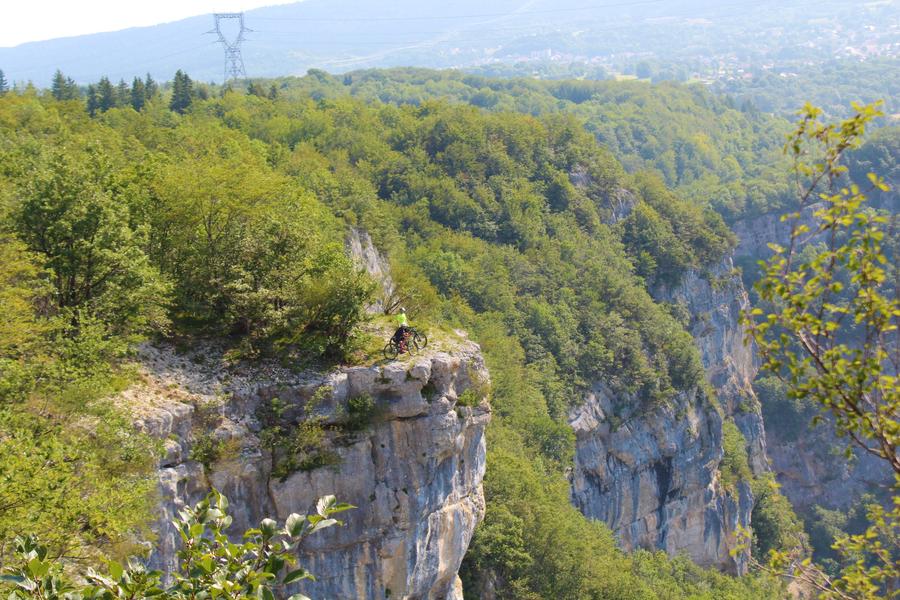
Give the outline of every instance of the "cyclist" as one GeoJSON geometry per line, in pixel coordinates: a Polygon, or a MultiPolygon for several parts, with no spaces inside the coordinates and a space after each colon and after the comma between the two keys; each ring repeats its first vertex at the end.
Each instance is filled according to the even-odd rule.
{"type": "Polygon", "coordinates": [[[410,330],[406,313],[405,308],[401,307],[397,315],[397,319],[398,327],[392,339],[398,348],[403,348],[405,351],[405,346],[401,345],[405,339],[410,330]]]}

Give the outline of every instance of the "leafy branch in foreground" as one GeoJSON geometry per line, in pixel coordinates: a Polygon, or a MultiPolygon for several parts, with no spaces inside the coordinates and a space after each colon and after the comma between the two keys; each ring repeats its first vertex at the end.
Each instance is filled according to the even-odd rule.
{"type": "MultiPolygon", "coordinates": [[[[847,559],[845,569],[832,579],[798,552],[770,552],[770,563],[762,568],[785,575],[819,591],[825,599],[900,597],[900,455],[900,417],[898,320],[900,316],[895,270],[883,248],[886,229],[893,226],[886,217],[866,207],[866,195],[854,184],[847,183],[841,159],[847,150],[857,147],[869,122],[881,114],[878,103],[864,106],[854,104],[855,115],[836,125],[821,122],[822,111],[808,104],[785,149],[793,160],[800,207],[781,218],[791,224],[788,248],[772,243],[773,256],[763,264],[764,273],[756,288],[768,309],[756,308],[745,318],[750,338],[757,343],[765,369],[786,382],[791,398],[814,401],[831,416],[838,436],[849,438],[848,456],[854,446],[886,462],[896,474],[892,507],[869,506],[870,527],[862,534],[840,538],[833,547],[847,559]],[[816,224],[812,227],[801,220],[802,209],[813,206],[816,224]]],[[[885,181],[873,173],[868,176],[874,190],[888,191],[885,181]]]]}
{"type": "MultiPolygon", "coordinates": [[[[282,591],[286,585],[315,577],[304,569],[296,566],[296,550],[306,537],[320,530],[343,523],[332,516],[355,507],[338,503],[333,495],[320,498],[314,515],[291,514],[282,528],[273,519],[264,519],[258,528],[245,531],[242,543],[231,543],[225,533],[233,519],[227,515],[228,501],[222,494],[215,490],[193,508],[187,507],[181,511],[174,524],[182,539],[182,548],[178,553],[178,570],[172,574],[170,583],[164,584],[162,572],[146,569],[139,560],[129,559],[126,566],[109,559],[105,575],[90,568],[80,579],[85,583],[77,583],[33,536],[16,538],[16,550],[20,564],[2,569],[0,588],[9,600],[37,598],[43,600],[99,600],[155,598],[176,600],[201,598],[237,600],[274,600],[276,591],[282,591]]],[[[293,594],[289,600],[309,600],[303,594],[293,594]]]]}

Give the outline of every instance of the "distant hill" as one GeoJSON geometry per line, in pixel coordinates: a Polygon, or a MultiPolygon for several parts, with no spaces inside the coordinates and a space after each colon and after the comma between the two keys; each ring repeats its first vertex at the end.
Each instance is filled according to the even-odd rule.
{"type": "MultiPolygon", "coordinates": [[[[788,4],[772,0],[714,3],[707,0],[509,0],[440,2],[436,0],[310,0],[246,12],[246,21],[251,30],[243,51],[248,76],[261,77],[302,74],[312,67],[337,72],[374,67],[410,66],[503,69],[503,65],[517,65],[519,75],[601,77],[606,71],[629,72],[637,76],[686,80],[695,77],[731,77],[747,66],[782,60],[826,59],[846,53],[895,48],[887,43],[897,35],[898,2],[865,3],[842,0],[800,1],[788,4]],[[592,67],[573,74],[561,66],[577,63],[592,67]]],[[[57,67],[82,84],[106,75],[114,80],[150,72],[155,78],[168,80],[176,69],[184,69],[195,79],[220,82],[223,77],[224,54],[212,35],[203,35],[214,26],[211,14],[160,25],[24,44],[13,48],[0,48],[0,65],[9,80],[46,86],[57,67]]]]}

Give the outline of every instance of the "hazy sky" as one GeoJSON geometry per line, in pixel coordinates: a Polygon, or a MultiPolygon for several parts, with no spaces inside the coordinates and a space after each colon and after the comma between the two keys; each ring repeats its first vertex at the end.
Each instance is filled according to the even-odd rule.
{"type": "Polygon", "coordinates": [[[247,10],[258,7],[290,3],[298,0],[62,0],[4,0],[0,25],[0,47],[14,46],[25,42],[122,29],[129,27],[151,25],[209,13],[247,10]]]}

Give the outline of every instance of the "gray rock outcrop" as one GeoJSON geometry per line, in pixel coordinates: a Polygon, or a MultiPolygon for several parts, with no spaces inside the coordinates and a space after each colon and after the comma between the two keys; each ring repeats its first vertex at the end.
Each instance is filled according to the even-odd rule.
{"type": "Polygon", "coordinates": [[[390,272],[390,265],[388,260],[375,246],[368,232],[354,228],[350,228],[346,240],[346,251],[358,268],[363,270],[378,284],[379,288],[375,295],[375,299],[367,308],[368,312],[377,314],[385,311],[396,290],[394,282],[390,272]]]}
{"type": "Polygon", "coordinates": [[[165,349],[144,348],[145,382],[123,394],[123,399],[136,409],[138,427],[164,440],[166,453],[159,470],[161,510],[152,565],[170,571],[174,568],[179,537],[169,522],[180,507],[200,500],[213,485],[229,498],[236,536],[267,516],[283,521],[291,512],[311,513],[318,497],[329,494],[358,507],[342,515],[346,525],[322,531],[307,539],[300,554],[301,564],[319,577],[316,582],[305,582],[299,590],[317,599],[462,599],[457,573],[475,528],[485,513],[482,483],[485,467],[485,428],[491,416],[484,395],[488,378],[477,344],[462,341],[447,352],[432,352],[406,362],[395,362],[381,366],[344,368],[330,373],[298,375],[273,367],[226,371],[208,366],[221,360],[217,353],[203,350],[182,358],[165,349]],[[273,474],[273,451],[259,440],[264,435],[259,410],[275,397],[280,403],[279,415],[289,425],[316,416],[325,426],[333,465],[273,474]],[[365,427],[342,432],[352,398],[370,397],[374,408],[365,427]],[[198,442],[212,439],[220,451],[206,468],[196,460],[198,442]]]}
{"type": "Polygon", "coordinates": [[[744,573],[747,567],[745,555],[733,557],[729,553],[735,546],[734,534],[738,525],[748,527],[752,503],[749,487],[742,484],[729,493],[723,488],[718,470],[722,457],[722,421],[718,413],[699,392],[679,394],[673,402],[638,413],[623,415],[623,405],[639,405],[634,398],[616,398],[608,388],[598,384],[580,408],[572,413],[570,422],[576,434],[576,462],[571,478],[573,502],[585,516],[606,522],[613,530],[622,547],[629,551],[636,548],[662,549],[673,555],[683,551],[701,566],[716,566],[734,573],[744,573]]]}
{"type": "Polygon", "coordinates": [[[731,257],[727,257],[704,273],[693,270],[687,272],[678,285],[671,289],[661,288],[654,293],[657,300],[682,306],[691,317],[687,328],[700,352],[702,362],[719,401],[727,415],[732,417],[747,441],[751,468],[757,474],[768,470],[766,435],[759,403],[751,386],[760,368],[754,345],[746,343],[746,330],[740,322],[741,313],[749,307],[749,298],[731,257]]]}
{"type": "Polygon", "coordinates": [[[737,319],[748,298],[729,258],[706,273],[688,272],[675,288],[654,290],[657,300],[675,305],[690,321],[685,325],[694,338],[717,398],[706,398],[702,390],[690,390],[661,405],[648,405],[635,398],[618,396],[602,383],[596,384],[583,405],[571,412],[569,420],[576,434],[576,458],[571,477],[573,503],[587,516],[608,523],[625,549],[640,547],[664,550],[671,554],[684,552],[700,565],[717,567],[736,574],[747,571],[747,554],[732,556],[737,528],[750,526],[753,499],[748,484],[741,482],[733,489],[725,489],[718,470],[723,457],[722,418],[732,416],[746,438],[753,469],[759,472],[767,469],[765,435],[758,403],[750,386],[758,368],[751,348],[744,346],[744,330],[737,319]]]}

